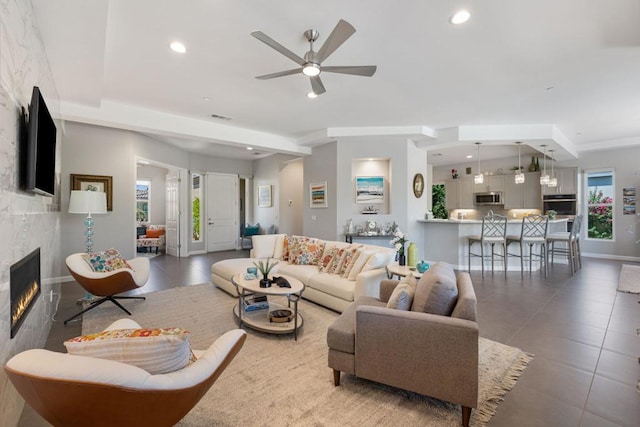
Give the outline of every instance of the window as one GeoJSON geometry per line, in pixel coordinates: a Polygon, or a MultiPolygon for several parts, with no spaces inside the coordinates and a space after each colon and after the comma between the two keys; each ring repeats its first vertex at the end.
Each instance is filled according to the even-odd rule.
{"type": "Polygon", "coordinates": [[[591,239],[609,240],[613,240],[613,231],[614,223],[613,219],[614,205],[614,174],[612,170],[604,170],[587,172],[587,190],[588,194],[587,211],[587,237],[591,239]]]}
{"type": "Polygon", "coordinates": [[[192,186],[191,190],[192,204],[192,240],[198,242],[196,241],[201,241],[201,226],[200,222],[201,214],[201,191],[202,175],[198,174],[192,174],[191,176],[192,186]]]}
{"type": "Polygon", "coordinates": [[[148,180],[136,180],[136,220],[141,223],[149,223],[149,210],[150,190],[150,186],[151,182],[148,180]]]}

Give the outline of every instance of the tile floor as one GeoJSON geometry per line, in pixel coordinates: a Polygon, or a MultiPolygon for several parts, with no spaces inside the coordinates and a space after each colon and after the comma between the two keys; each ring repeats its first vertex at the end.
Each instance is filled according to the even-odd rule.
{"type": "MultiPolygon", "coordinates": [[[[637,334],[640,323],[640,296],[615,292],[622,262],[584,258],[582,269],[571,277],[566,264],[555,264],[548,279],[537,273],[521,278],[520,273],[511,273],[505,278],[503,273],[485,274],[485,278],[474,272],[472,276],[478,299],[478,313],[481,336],[520,348],[536,355],[534,359],[501,405],[488,426],[574,426],[595,427],[640,425],[640,392],[636,389],[640,375],[640,339],[637,334]]],[[[164,256],[153,258],[150,280],[144,288],[145,292],[170,288],[175,286],[210,282],[210,264],[221,259],[248,255],[248,251],[232,251],[200,255],[180,259],[164,256]]],[[[62,284],[63,296],[45,348],[64,352],[63,340],[80,334],[81,320],[64,326],[62,320],[72,315],[78,308],[75,301],[84,294],[75,282],[62,284]]],[[[23,413],[19,426],[43,426],[48,425],[27,406],[23,413]]]]}

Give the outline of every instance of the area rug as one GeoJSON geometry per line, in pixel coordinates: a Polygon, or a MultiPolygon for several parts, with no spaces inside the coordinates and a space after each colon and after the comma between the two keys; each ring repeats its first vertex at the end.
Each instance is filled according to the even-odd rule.
{"type": "MultiPolygon", "coordinates": [[[[291,334],[269,335],[248,329],[247,341],[239,354],[199,403],[178,425],[185,426],[275,425],[316,426],[386,425],[459,426],[461,421],[460,406],[343,374],[340,387],[334,387],[332,373],[327,364],[326,329],[336,317],[337,313],[303,300],[299,307],[305,322],[295,342],[291,334]]],[[[163,327],[178,326],[190,330],[192,348],[205,349],[223,332],[238,327],[231,310],[237,300],[210,284],[201,284],[148,293],[146,301],[123,301],[132,313],[132,318],[144,327],[163,327]]],[[[516,348],[480,338],[479,347],[479,407],[472,412],[471,426],[484,426],[490,420],[504,396],[514,385],[532,357],[516,348]]],[[[114,321],[127,316],[112,304],[105,304],[87,313],[83,320],[83,334],[100,331],[114,321]]]]}
{"type": "Polygon", "coordinates": [[[625,292],[629,293],[640,294],[640,266],[636,265],[631,265],[623,264],[621,268],[618,286],[617,290],[621,292],[625,292]]]}

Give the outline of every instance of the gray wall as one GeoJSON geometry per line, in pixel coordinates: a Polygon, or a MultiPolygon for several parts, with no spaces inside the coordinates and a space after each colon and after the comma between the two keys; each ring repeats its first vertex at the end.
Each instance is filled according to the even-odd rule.
{"type": "Polygon", "coordinates": [[[167,169],[150,165],[142,165],[138,164],[136,180],[148,180],[151,182],[150,187],[150,191],[149,210],[150,214],[149,219],[149,224],[160,225],[165,225],[166,219],[166,208],[165,204],[166,198],[166,188],[165,188],[167,169]]]}
{"type": "MultiPolygon", "coordinates": [[[[54,198],[26,194],[18,189],[18,170],[17,161],[19,148],[17,126],[21,107],[27,108],[30,102],[33,85],[39,86],[50,110],[54,115],[59,109],[57,90],[53,80],[32,7],[29,1],[2,2],[0,18],[0,232],[3,241],[0,247],[0,365],[4,365],[10,357],[27,349],[43,347],[46,342],[57,300],[60,296],[60,284],[55,278],[59,278],[63,256],[60,247],[60,182],[56,184],[54,198]],[[15,338],[10,339],[10,266],[37,248],[41,249],[41,294],[36,300],[15,338]]],[[[24,402],[9,382],[4,370],[0,368],[0,424],[10,426],[18,423],[24,402]]],[[[58,129],[57,162],[56,172],[60,172],[60,153],[64,142],[61,137],[60,122],[55,122],[58,129]]]]}
{"type": "MultiPolygon", "coordinates": [[[[141,158],[179,169],[226,173],[251,174],[251,161],[225,160],[199,155],[191,154],[175,146],[163,143],[141,134],[134,132],[97,126],[68,122],[66,126],[66,142],[62,155],[62,204],[63,208],[62,223],[63,232],[62,251],[64,255],[85,250],[83,220],[81,215],[64,213],[68,208],[70,174],[84,174],[107,175],[113,177],[113,210],[106,215],[94,215],[95,229],[94,245],[96,249],[116,248],[126,257],[134,256],[135,249],[135,198],[136,158],[141,158]]],[[[192,214],[188,205],[187,219],[192,214]]]]}
{"type": "Polygon", "coordinates": [[[279,175],[279,183],[280,187],[279,198],[280,213],[279,228],[279,232],[291,235],[301,235],[303,232],[303,225],[304,183],[303,184],[304,170],[303,159],[299,159],[294,160],[282,163],[279,175]]]}
{"type": "Polygon", "coordinates": [[[623,206],[622,189],[626,187],[636,187],[636,193],[640,195],[640,146],[622,149],[590,152],[581,154],[577,162],[581,179],[581,188],[583,193],[581,211],[586,214],[584,203],[587,199],[584,189],[586,188],[585,177],[585,171],[592,169],[612,168],[614,172],[615,185],[614,240],[610,242],[586,239],[586,222],[582,230],[582,253],[603,255],[609,257],[630,257],[639,260],[640,254],[640,244],[636,243],[640,236],[640,206],[636,205],[637,215],[623,215],[622,210],[623,206]]]}
{"type": "Polygon", "coordinates": [[[261,229],[260,233],[264,234],[272,224],[280,229],[280,195],[282,191],[280,183],[280,173],[282,165],[296,158],[295,157],[281,154],[274,155],[253,161],[253,200],[254,212],[252,225],[257,222],[260,223],[261,229]],[[272,185],[272,207],[258,207],[258,187],[267,185],[272,185]]]}
{"type": "Polygon", "coordinates": [[[337,236],[336,228],[337,220],[338,201],[340,197],[337,186],[337,143],[334,142],[313,148],[312,155],[304,158],[304,200],[302,209],[303,213],[303,234],[307,236],[312,236],[327,240],[336,240],[337,236]],[[327,208],[309,208],[310,198],[308,188],[311,183],[327,181],[327,208]]]}

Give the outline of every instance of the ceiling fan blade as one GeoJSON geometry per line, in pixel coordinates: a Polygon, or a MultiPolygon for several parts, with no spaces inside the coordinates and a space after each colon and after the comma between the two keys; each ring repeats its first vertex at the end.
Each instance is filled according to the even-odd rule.
{"type": "Polygon", "coordinates": [[[339,47],[352,35],[356,32],[355,28],[351,24],[346,21],[341,19],[333,30],[317,53],[316,58],[320,64],[339,47]]]}
{"type": "Polygon", "coordinates": [[[374,75],[377,69],[377,66],[328,66],[326,67],[321,67],[321,71],[326,72],[331,72],[336,73],[347,74],[370,77],[374,75]]]}
{"type": "Polygon", "coordinates": [[[326,90],[319,76],[312,76],[314,77],[310,77],[310,80],[313,92],[317,95],[320,95],[326,92],[326,90]]]}
{"type": "Polygon", "coordinates": [[[267,35],[260,31],[253,31],[251,35],[269,46],[292,60],[300,65],[304,65],[306,61],[302,58],[291,51],[267,35]]]}
{"type": "Polygon", "coordinates": [[[294,74],[301,73],[301,69],[299,68],[295,68],[297,69],[293,69],[274,73],[263,75],[257,76],[255,77],[256,79],[265,80],[294,74]]]}

